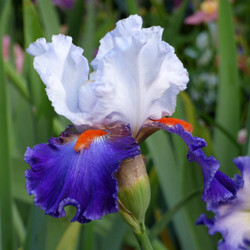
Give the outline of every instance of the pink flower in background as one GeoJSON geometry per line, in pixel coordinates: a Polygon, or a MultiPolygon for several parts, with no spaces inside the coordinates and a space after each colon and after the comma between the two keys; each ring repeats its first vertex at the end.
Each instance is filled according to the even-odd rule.
{"type": "Polygon", "coordinates": [[[5,60],[9,60],[10,58],[9,52],[10,50],[10,37],[7,35],[6,34],[3,38],[2,43],[2,47],[3,57],[5,60]]]}
{"type": "Polygon", "coordinates": [[[24,53],[22,48],[19,44],[15,44],[14,47],[14,48],[15,64],[17,72],[20,74],[22,73],[24,61],[24,53]]]}
{"type": "MultiPolygon", "coordinates": [[[[15,62],[16,69],[19,74],[21,74],[23,69],[24,59],[24,53],[22,48],[19,44],[15,43],[13,47],[14,58],[15,62]]],[[[11,40],[9,35],[5,35],[3,38],[2,47],[3,52],[3,56],[4,60],[9,61],[10,59],[10,48],[11,40]]]]}
{"type": "Polygon", "coordinates": [[[68,9],[72,9],[74,4],[75,0],[52,0],[53,4],[62,8],[68,9]]]}
{"type": "Polygon", "coordinates": [[[201,3],[200,8],[200,10],[199,10],[192,15],[186,18],[184,22],[186,23],[184,24],[197,25],[203,23],[201,22],[208,23],[212,21],[217,20],[218,12],[218,1],[216,0],[205,0],[205,1],[201,3]]]}

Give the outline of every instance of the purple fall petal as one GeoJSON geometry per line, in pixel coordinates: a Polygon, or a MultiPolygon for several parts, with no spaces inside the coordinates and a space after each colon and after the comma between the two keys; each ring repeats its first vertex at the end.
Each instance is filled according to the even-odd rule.
{"type": "Polygon", "coordinates": [[[233,180],[224,174],[219,171],[220,165],[219,163],[213,156],[207,157],[201,148],[206,146],[205,140],[201,138],[192,136],[192,134],[184,130],[184,128],[179,124],[170,127],[158,121],[150,121],[144,125],[143,129],[146,128],[157,128],[176,134],[180,136],[187,146],[189,150],[187,156],[188,160],[192,162],[193,161],[198,163],[201,167],[204,179],[204,189],[202,197],[202,200],[206,202],[217,203],[235,197],[236,191],[236,185],[233,180]]]}
{"type": "Polygon", "coordinates": [[[75,206],[77,210],[76,214],[72,220],[84,223],[94,220],[99,219],[106,214],[118,211],[117,200],[117,192],[118,194],[117,183],[113,173],[118,170],[121,161],[126,158],[133,157],[140,153],[139,147],[131,135],[130,129],[124,125],[120,125],[113,129],[106,135],[98,138],[93,141],[89,149],[85,149],[79,152],[75,152],[74,147],[79,134],[69,129],[62,133],[59,138],[51,138],[48,144],[41,144],[37,145],[32,149],[28,148],[25,154],[25,160],[32,168],[25,171],[25,175],[27,183],[26,187],[29,194],[34,194],[35,204],[45,211],[48,214],[54,217],[61,217],[65,216],[64,206],[71,205],[75,206]]]}

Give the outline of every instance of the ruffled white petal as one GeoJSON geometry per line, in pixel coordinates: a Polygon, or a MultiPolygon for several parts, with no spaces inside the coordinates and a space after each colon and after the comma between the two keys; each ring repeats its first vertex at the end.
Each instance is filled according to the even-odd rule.
{"type": "Polygon", "coordinates": [[[83,50],[80,48],[72,44],[72,38],[63,35],[52,36],[52,43],[46,43],[45,38],[38,39],[35,43],[31,44],[26,51],[35,57],[34,62],[34,66],[46,86],[46,92],[54,108],[57,113],[64,116],[74,124],[79,125],[88,123],[89,114],[82,111],[79,106],[79,89],[88,78],[89,67],[86,58],[82,56],[83,50]]]}
{"type": "Polygon", "coordinates": [[[34,56],[38,56],[45,53],[49,48],[50,46],[51,45],[47,43],[45,38],[40,38],[34,43],[30,44],[29,48],[27,50],[28,53],[34,56]]]}
{"type": "Polygon", "coordinates": [[[216,213],[214,225],[210,229],[209,231],[212,235],[216,232],[220,232],[225,240],[219,243],[219,249],[248,249],[245,245],[244,241],[250,242],[250,157],[237,157],[235,163],[239,166],[241,163],[243,167],[241,170],[243,174],[244,182],[243,188],[239,190],[235,199],[226,204],[219,205],[218,208],[212,209],[210,210],[215,210],[216,213]]]}
{"type": "MultiPolygon", "coordinates": [[[[149,118],[158,119],[166,115],[171,115],[174,111],[176,104],[176,95],[181,91],[185,89],[188,81],[188,75],[186,70],[175,54],[173,48],[165,42],[161,40],[163,29],[159,27],[153,27],[145,29],[141,29],[141,18],[135,15],[119,22],[115,30],[107,34],[103,39],[97,57],[91,64],[96,69],[95,80],[92,85],[93,92],[98,98],[93,111],[92,116],[95,124],[107,124],[120,121],[130,125],[134,135],[136,134],[144,122],[149,118]]],[[[80,98],[84,99],[84,95],[80,95],[80,98]]]]}
{"type": "Polygon", "coordinates": [[[79,128],[82,124],[97,127],[109,126],[117,122],[122,122],[131,126],[132,131],[135,136],[147,118],[156,119],[173,114],[176,104],[176,94],[185,89],[188,81],[188,75],[186,70],[175,54],[173,48],[162,40],[163,29],[159,27],[142,28],[142,18],[136,15],[118,22],[114,30],[106,34],[102,40],[98,53],[92,64],[95,71],[88,81],[88,73],[89,69],[86,58],[82,56],[83,50],[73,45],[71,38],[63,35],[53,36],[52,43],[47,43],[45,39],[39,39],[26,50],[35,57],[34,66],[45,84],[48,96],[57,113],[63,115],[79,128]]]}
{"type": "MultiPolygon", "coordinates": [[[[226,249],[239,249],[239,245],[243,244],[244,239],[250,239],[250,213],[249,211],[239,210],[238,209],[234,211],[233,212],[228,210],[224,212],[228,212],[220,214],[222,215],[220,219],[216,221],[216,223],[214,227],[210,229],[210,233],[213,234],[216,232],[222,232],[222,233],[226,239],[226,243],[225,244],[231,247],[226,249]]],[[[220,249],[224,249],[224,248],[220,247],[218,248],[220,249]]],[[[233,207],[228,208],[231,210],[232,208],[233,207]]],[[[222,246],[224,247],[224,244],[222,246]]]]}
{"type": "Polygon", "coordinates": [[[142,18],[137,15],[133,15],[126,19],[121,20],[117,22],[116,27],[115,29],[110,32],[109,32],[100,40],[100,44],[96,58],[92,61],[91,65],[93,66],[94,70],[96,70],[97,65],[106,53],[108,53],[115,46],[115,42],[114,39],[118,37],[124,37],[129,36],[134,33],[140,31],[142,27],[142,18]]]}

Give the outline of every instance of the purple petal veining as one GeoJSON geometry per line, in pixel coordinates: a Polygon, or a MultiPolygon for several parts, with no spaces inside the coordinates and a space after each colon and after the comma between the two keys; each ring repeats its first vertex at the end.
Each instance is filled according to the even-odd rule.
{"type": "Polygon", "coordinates": [[[47,214],[56,217],[60,217],[65,216],[64,206],[71,205],[75,206],[77,210],[76,214],[72,220],[84,223],[100,218],[106,214],[118,211],[117,202],[117,192],[118,194],[117,183],[113,173],[118,170],[121,161],[126,158],[133,157],[140,153],[139,147],[131,135],[130,129],[124,125],[119,125],[113,129],[106,135],[98,138],[93,141],[89,149],[85,149],[79,152],[75,152],[74,146],[79,134],[69,129],[62,133],[59,138],[51,138],[48,144],[42,144],[36,145],[33,149],[28,148],[25,154],[25,160],[32,168],[25,171],[25,175],[27,183],[26,187],[29,194],[34,194],[35,204],[45,210],[47,214]]]}

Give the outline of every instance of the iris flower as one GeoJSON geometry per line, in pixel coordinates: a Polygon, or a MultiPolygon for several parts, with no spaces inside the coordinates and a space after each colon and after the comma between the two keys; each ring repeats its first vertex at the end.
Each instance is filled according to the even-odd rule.
{"type": "Polygon", "coordinates": [[[209,233],[213,235],[213,234],[217,232],[221,233],[223,238],[218,244],[218,249],[223,250],[237,250],[239,249],[246,250],[250,248],[250,159],[249,155],[244,157],[239,157],[234,160],[235,165],[238,167],[242,174],[242,177],[237,175],[234,180],[239,189],[235,198],[226,200],[224,202],[215,204],[208,202],[207,205],[207,209],[215,213],[215,219],[208,219],[203,213],[198,220],[198,224],[205,224],[209,229],[209,233]]]}
{"type": "Polygon", "coordinates": [[[56,112],[71,121],[73,125],[69,127],[57,138],[50,138],[48,144],[40,144],[26,150],[25,161],[32,167],[26,171],[27,190],[30,195],[34,195],[35,204],[52,216],[57,217],[65,216],[64,206],[71,205],[76,207],[77,211],[72,221],[83,223],[102,218],[106,214],[118,211],[118,192],[117,181],[114,175],[118,170],[123,160],[141,154],[139,144],[154,132],[160,129],[179,135],[188,146],[188,159],[201,164],[205,186],[202,199],[216,202],[235,195],[233,181],[219,171],[219,163],[212,157],[206,157],[201,148],[207,145],[202,138],[193,137],[191,133],[192,127],[187,122],[164,116],[171,116],[175,109],[177,94],[185,89],[188,81],[188,73],[170,45],[161,40],[163,29],[159,27],[142,28],[142,19],[136,14],[118,22],[115,29],[107,33],[100,42],[100,46],[96,57],[91,64],[94,70],[90,75],[87,59],[82,55],[83,50],[72,44],[72,38],[64,35],[53,36],[51,44],[42,38],[31,44],[27,50],[31,55],[35,56],[34,67],[46,86],[46,92],[56,112]]]}

